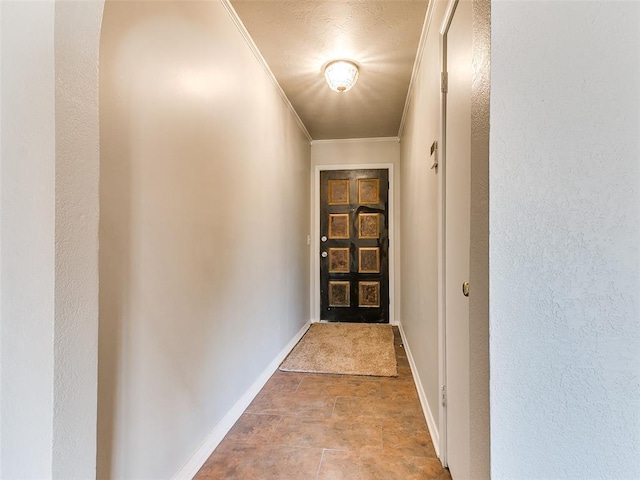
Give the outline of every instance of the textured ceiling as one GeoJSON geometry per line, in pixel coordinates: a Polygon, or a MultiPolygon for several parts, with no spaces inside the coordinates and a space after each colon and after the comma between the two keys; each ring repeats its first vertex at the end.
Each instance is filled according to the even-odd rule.
{"type": "Polygon", "coordinates": [[[417,0],[403,1],[385,1],[365,0],[353,1],[331,0],[230,0],[233,6],[293,106],[314,139],[363,138],[397,136],[428,1],[417,0]],[[339,57],[354,60],[361,67],[358,82],[351,91],[344,93],[330,91],[324,79],[323,68],[326,63],[339,57]]]}

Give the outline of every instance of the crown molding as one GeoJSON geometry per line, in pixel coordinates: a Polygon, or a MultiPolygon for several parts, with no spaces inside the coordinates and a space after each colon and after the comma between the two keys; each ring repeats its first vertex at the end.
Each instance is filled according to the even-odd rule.
{"type": "Polygon", "coordinates": [[[270,68],[235,10],[232,6],[229,0],[220,0],[220,1],[254,55],[261,65],[269,78],[280,95],[283,101],[294,117],[299,127],[310,143],[313,141],[313,140],[306,127],[284,92],[270,68]]]}
{"type": "Polygon", "coordinates": [[[338,139],[334,139],[312,140],[311,145],[329,144],[352,143],[362,143],[385,142],[398,142],[400,141],[399,137],[373,137],[371,138],[358,138],[338,139]]]}
{"type": "Polygon", "coordinates": [[[408,89],[398,133],[398,138],[401,138],[409,108],[415,86],[420,69],[423,54],[431,24],[435,1],[429,1],[420,39],[417,50],[411,77],[408,89]]]}

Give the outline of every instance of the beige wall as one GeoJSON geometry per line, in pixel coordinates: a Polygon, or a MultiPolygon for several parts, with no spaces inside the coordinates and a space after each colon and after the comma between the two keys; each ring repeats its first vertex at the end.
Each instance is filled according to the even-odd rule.
{"type": "Polygon", "coordinates": [[[490,80],[491,34],[491,0],[473,0],[473,59],[471,105],[471,169],[470,200],[470,267],[469,280],[473,293],[469,298],[469,382],[470,428],[470,454],[471,476],[475,479],[487,479],[491,476],[489,375],[490,371],[489,356],[489,175],[490,80]]]}
{"type": "Polygon", "coordinates": [[[30,478],[90,478],[96,474],[96,422],[98,295],[98,163],[97,67],[99,30],[102,13],[102,1],[66,2],[43,1],[39,2],[1,2],[0,41],[2,45],[2,85],[0,89],[1,163],[0,263],[2,268],[0,295],[1,302],[0,391],[0,477],[9,479],[30,478]]]}
{"type": "Polygon", "coordinates": [[[315,170],[320,166],[383,164],[393,164],[393,201],[391,206],[393,210],[393,232],[390,238],[393,255],[390,266],[393,270],[390,289],[392,295],[393,321],[397,322],[401,315],[399,298],[400,294],[400,250],[399,246],[400,226],[400,174],[399,169],[400,149],[397,137],[368,139],[320,140],[312,142],[311,153],[311,162],[312,166],[311,181],[312,198],[310,215],[311,221],[311,267],[313,272],[311,286],[311,299],[314,300],[309,317],[318,321],[319,301],[319,272],[316,260],[319,253],[319,238],[317,220],[318,205],[316,201],[316,190],[318,181],[315,170]]]}
{"type": "MultiPolygon", "coordinates": [[[[402,213],[402,320],[402,324],[416,368],[418,387],[423,389],[431,416],[430,427],[437,443],[440,439],[439,424],[439,368],[438,281],[439,193],[440,183],[439,172],[430,169],[434,159],[428,154],[432,142],[439,139],[440,119],[440,67],[440,30],[447,2],[435,1],[432,14],[401,137],[402,190],[401,197],[402,213]]],[[[471,161],[470,282],[472,289],[469,305],[469,330],[470,478],[489,478],[489,437],[488,278],[488,194],[489,60],[490,4],[487,0],[473,1],[473,53],[474,57],[471,116],[471,161]]]]}
{"type": "Polygon", "coordinates": [[[312,165],[338,165],[390,163],[397,165],[399,161],[399,143],[397,138],[393,137],[382,137],[384,138],[362,139],[324,140],[317,140],[313,141],[311,151],[311,159],[312,165]]]}
{"type": "Polygon", "coordinates": [[[438,1],[434,4],[432,17],[420,63],[420,68],[414,82],[412,95],[401,138],[402,188],[401,196],[402,216],[402,247],[401,264],[403,289],[401,299],[402,317],[401,321],[416,368],[417,380],[423,388],[432,416],[430,427],[434,436],[438,438],[439,381],[438,374],[438,192],[439,178],[435,169],[430,169],[434,159],[430,155],[430,146],[439,136],[440,69],[433,67],[439,65],[439,29],[447,2],[438,1]]]}
{"type": "Polygon", "coordinates": [[[99,477],[124,478],[171,478],[183,465],[309,318],[308,234],[310,145],[291,114],[220,2],[113,2],[105,7],[100,63],[101,174],[100,277],[99,477]]]}
{"type": "Polygon", "coordinates": [[[55,91],[56,159],[56,260],[54,364],[55,368],[53,456],[53,478],[86,478],[95,474],[96,456],[98,323],[99,307],[98,265],[99,175],[98,80],[97,62],[99,50],[100,30],[104,5],[103,0],[88,0],[80,2],[57,1],[55,9],[56,87],[55,91]]]}

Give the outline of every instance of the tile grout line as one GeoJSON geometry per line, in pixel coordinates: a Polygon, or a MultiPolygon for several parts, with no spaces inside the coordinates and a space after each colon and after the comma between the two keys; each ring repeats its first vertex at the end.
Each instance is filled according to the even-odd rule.
{"type": "Polygon", "coordinates": [[[273,441],[275,435],[284,417],[284,415],[280,415],[278,422],[275,427],[270,434],[268,438],[269,441],[273,441]]]}
{"type": "MultiPolygon", "coordinates": [[[[279,449],[296,448],[302,448],[306,451],[305,455],[310,455],[309,460],[317,457],[317,450],[322,450],[315,476],[311,478],[312,462],[308,467],[307,473],[309,480],[316,480],[325,479],[332,474],[334,468],[349,468],[344,462],[354,461],[367,464],[366,457],[370,454],[387,457],[398,461],[399,472],[394,471],[389,480],[405,478],[407,466],[411,466],[414,462],[410,462],[405,465],[405,460],[414,458],[419,459],[420,468],[426,468],[425,461],[433,463],[433,468],[439,465],[439,460],[431,454],[433,447],[426,449],[424,445],[420,444],[420,449],[416,450],[414,445],[406,446],[396,445],[396,436],[401,435],[404,439],[403,429],[395,426],[401,423],[413,422],[413,417],[410,413],[412,403],[419,401],[415,395],[408,395],[403,382],[398,383],[385,381],[381,378],[376,378],[374,382],[377,388],[362,396],[353,394],[358,393],[359,383],[351,380],[360,380],[360,377],[348,376],[333,376],[327,377],[321,376],[322,380],[319,384],[313,376],[302,376],[294,390],[293,385],[284,391],[277,389],[270,393],[276,396],[285,396],[289,398],[291,405],[286,411],[272,411],[244,412],[243,415],[254,416],[260,425],[262,420],[258,421],[258,417],[279,417],[276,423],[262,442],[255,444],[247,442],[235,442],[236,445],[249,445],[254,449],[266,448],[270,445],[279,449]],[[350,431],[354,429],[360,430],[368,424],[370,428],[377,428],[380,433],[378,454],[375,450],[375,443],[369,443],[370,447],[365,450],[359,450],[358,446],[352,451],[351,441],[337,448],[327,448],[323,446],[324,440],[315,447],[305,445],[295,438],[287,438],[286,432],[291,426],[297,431],[302,423],[312,425],[319,424],[313,429],[323,431],[328,427],[332,432],[336,425],[343,422],[354,423],[351,427],[344,425],[350,431]],[[306,393],[310,393],[312,397],[321,399],[323,416],[317,417],[318,412],[298,411],[297,407],[306,403],[306,393]],[[325,475],[321,476],[324,457],[327,451],[332,452],[345,452],[336,457],[329,455],[327,460],[329,465],[325,470],[325,475]],[[363,408],[370,402],[379,405],[382,410],[377,413],[377,407],[362,418],[363,408]],[[337,402],[340,397],[345,398],[346,406],[341,407],[341,417],[336,418],[337,402]],[[285,417],[289,417],[284,427],[283,444],[276,441],[279,436],[279,429],[285,417]],[[326,417],[326,410],[327,401],[331,396],[335,396],[330,415],[326,417]],[[303,389],[302,399],[298,395],[303,381],[308,381],[307,387],[313,387],[310,392],[306,392],[307,388],[303,389]],[[385,388],[395,392],[399,387],[397,398],[393,397],[387,398],[386,389],[383,393],[383,383],[385,388]],[[337,390],[335,395],[326,395],[335,388],[345,389],[344,394],[337,390]],[[388,402],[401,408],[385,408],[388,402]],[[389,445],[390,449],[386,456],[385,445],[389,445]],[[385,414],[380,419],[376,413],[385,414]],[[389,412],[393,416],[387,419],[389,412]],[[351,400],[356,402],[351,406],[351,400]],[[334,459],[338,462],[335,466],[334,459]]],[[[442,480],[451,479],[450,475],[441,476],[442,471],[432,473],[442,480]]],[[[233,452],[223,452],[223,457],[233,455],[233,452]]],[[[426,478],[432,480],[436,479],[430,473],[426,478]]],[[[260,457],[259,452],[253,452],[251,455],[260,457]]],[[[256,434],[251,434],[249,440],[253,440],[256,434]]],[[[202,480],[213,477],[201,476],[202,480]]],[[[230,473],[227,465],[224,472],[230,473]]],[[[225,476],[215,478],[230,478],[225,476]]],[[[403,374],[400,379],[404,380],[403,374]]],[[[368,431],[373,434],[372,430],[368,431]]]]}
{"type": "Polygon", "coordinates": [[[316,480],[318,480],[324,456],[326,449],[323,448],[320,460],[316,474],[315,479],[316,480]]]}
{"type": "Polygon", "coordinates": [[[331,415],[332,416],[328,417],[332,419],[335,418],[334,415],[337,403],[339,396],[336,396],[335,398],[333,407],[331,415]]]}

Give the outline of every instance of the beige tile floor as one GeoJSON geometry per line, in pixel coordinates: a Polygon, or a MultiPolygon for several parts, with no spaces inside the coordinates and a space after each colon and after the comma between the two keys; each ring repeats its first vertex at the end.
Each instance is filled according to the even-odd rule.
{"type": "Polygon", "coordinates": [[[449,472],[442,468],[433,448],[398,330],[394,327],[398,372],[398,378],[308,374],[276,372],[197,474],[196,480],[220,479],[233,480],[451,480],[449,472]]]}

